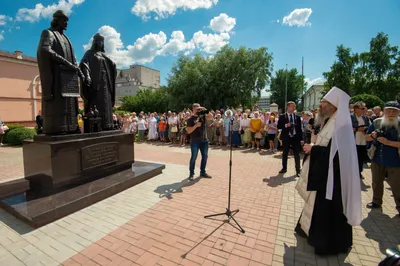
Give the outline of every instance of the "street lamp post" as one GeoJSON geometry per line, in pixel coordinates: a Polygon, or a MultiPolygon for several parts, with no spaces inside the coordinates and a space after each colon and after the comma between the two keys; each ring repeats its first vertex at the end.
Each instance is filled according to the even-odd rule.
{"type": "Polygon", "coordinates": [[[288,75],[287,70],[287,66],[288,66],[286,63],[285,81],[285,107],[284,107],[286,111],[287,105],[287,73],[288,75]]]}

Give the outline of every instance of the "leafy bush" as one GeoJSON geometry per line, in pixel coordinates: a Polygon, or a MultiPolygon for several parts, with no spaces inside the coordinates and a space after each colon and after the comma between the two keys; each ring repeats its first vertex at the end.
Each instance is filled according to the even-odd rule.
{"type": "Polygon", "coordinates": [[[162,87],[154,90],[148,89],[141,90],[134,96],[125,96],[121,98],[122,104],[119,110],[125,110],[131,112],[137,112],[137,113],[142,111],[147,112],[155,112],[162,113],[167,111],[170,100],[171,99],[166,89],[162,87]]]}
{"type": "Polygon", "coordinates": [[[33,139],[33,138],[36,134],[36,131],[33,129],[27,128],[21,127],[23,128],[18,128],[11,130],[10,131],[8,134],[7,143],[11,145],[22,145],[24,140],[33,139]]]}
{"type": "Polygon", "coordinates": [[[370,109],[375,107],[376,106],[380,106],[381,108],[384,106],[384,102],[378,97],[374,95],[368,94],[358,94],[360,95],[356,95],[351,98],[350,103],[354,104],[355,103],[360,101],[365,103],[367,107],[368,108],[370,109]]]}
{"type": "Polygon", "coordinates": [[[124,116],[126,114],[130,114],[130,112],[121,110],[116,110],[113,112],[117,115],[124,116]]]}
{"type": "Polygon", "coordinates": [[[24,128],[24,125],[20,124],[7,124],[5,125],[9,128],[5,133],[5,134],[3,142],[5,143],[9,143],[8,140],[8,136],[10,132],[16,129],[20,128],[24,128]]]}

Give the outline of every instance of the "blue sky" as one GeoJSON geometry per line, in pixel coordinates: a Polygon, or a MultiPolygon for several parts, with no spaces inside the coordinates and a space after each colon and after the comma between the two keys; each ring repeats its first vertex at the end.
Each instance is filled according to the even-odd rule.
{"type": "Polygon", "coordinates": [[[52,13],[59,8],[64,9],[70,16],[69,28],[66,33],[71,40],[78,60],[83,56],[85,46],[89,43],[92,36],[98,31],[106,37],[106,50],[117,63],[119,67],[127,67],[132,64],[142,64],[161,71],[161,81],[164,85],[170,69],[179,54],[184,53],[189,55],[198,52],[211,56],[223,45],[228,43],[234,47],[244,46],[254,48],[265,46],[273,53],[275,70],[286,66],[301,69],[301,57],[305,57],[305,76],[311,82],[321,81],[323,71],[328,71],[335,58],[335,50],[338,43],[352,48],[354,52],[361,52],[369,49],[369,40],[381,31],[389,34],[391,45],[400,45],[400,33],[398,29],[400,22],[400,0],[290,0],[286,1],[258,0],[79,0],[17,0],[9,1],[1,0],[0,15],[0,50],[13,51],[22,50],[25,55],[35,56],[41,30],[49,27],[52,13]]]}

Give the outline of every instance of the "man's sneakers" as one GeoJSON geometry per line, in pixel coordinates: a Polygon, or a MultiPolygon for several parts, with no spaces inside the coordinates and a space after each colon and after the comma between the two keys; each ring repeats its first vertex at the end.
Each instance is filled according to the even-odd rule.
{"type": "Polygon", "coordinates": [[[371,202],[367,204],[366,207],[370,209],[382,208],[381,207],[381,205],[379,205],[373,202],[371,202]]]}
{"type": "Polygon", "coordinates": [[[213,178],[211,176],[206,173],[202,174],[199,176],[202,178],[210,178],[208,179],[213,178]]]}
{"type": "MultiPolygon", "coordinates": [[[[283,174],[287,173],[287,169],[283,169],[279,171],[279,174],[283,174]]],[[[296,170],[296,177],[300,177],[301,170],[296,170]]]]}
{"type": "MultiPolygon", "coordinates": [[[[211,176],[206,173],[202,174],[199,176],[202,178],[209,178],[207,179],[213,178],[211,176]]],[[[192,175],[190,175],[188,179],[190,181],[194,181],[194,176],[192,175]]]]}

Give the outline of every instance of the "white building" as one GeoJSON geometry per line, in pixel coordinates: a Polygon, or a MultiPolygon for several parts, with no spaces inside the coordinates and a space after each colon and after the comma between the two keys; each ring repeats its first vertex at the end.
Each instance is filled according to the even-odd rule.
{"type": "Polygon", "coordinates": [[[304,104],[303,110],[313,110],[319,107],[321,99],[323,98],[325,88],[323,84],[317,84],[313,85],[307,90],[303,96],[304,104]]]}
{"type": "Polygon", "coordinates": [[[156,89],[160,87],[160,71],[149,68],[144,66],[138,65],[132,65],[129,69],[121,70],[117,70],[116,89],[116,104],[118,107],[121,103],[120,98],[124,96],[135,96],[139,90],[146,89],[156,89]]]}
{"type": "Polygon", "coordinates": [[[262,96],[257,103],[259,109],[261,110],[265,110],[269,109],[270,105],[270,101],[269,97],[263,96],[262,96]]]}

